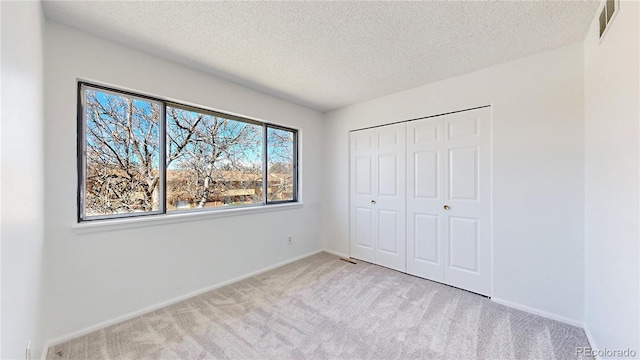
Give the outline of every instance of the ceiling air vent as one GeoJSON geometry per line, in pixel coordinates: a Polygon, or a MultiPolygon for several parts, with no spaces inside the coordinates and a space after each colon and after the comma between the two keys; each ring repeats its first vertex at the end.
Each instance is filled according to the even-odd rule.
{"type": "Polygon", "coordinates": [[[599,35],[600,39],[602,39],[614,18],[614,15],[618,13],[619,7],[619,0],[606,0],[602,9],[599,16],[599,35]]]}

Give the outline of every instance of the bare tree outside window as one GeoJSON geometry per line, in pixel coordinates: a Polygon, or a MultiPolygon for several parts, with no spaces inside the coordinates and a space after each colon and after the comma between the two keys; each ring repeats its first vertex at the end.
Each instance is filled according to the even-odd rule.
{"type": "Polygon", "coordinates": [[[243,118],[191,107],[148,97],[81,83],[79,89],[80,98],[78,159],[79,163],[79,221],[150,214],[161,214],[182,210],[241,205],[265,204],[290,201],[296,201],[296,131],[243,118]]]}
{"type": "Polygon", "coordinates": [[[87,216],[96,216],[140,212],[151,212],[161,210],[159,191],[159,138],[161,115],[160,104],[135,98],[87,89],[85,93],[85,109],[86,127],[85,138],[86,146],[84,211],[87,216]]]}
{"type": "Polygon", "coordinates": [[[197,208],[262,203],[262,126],[171,107],[167,107],[168,126],[167,131],[167,202],[169,211],[190,208],[197,208]]]}

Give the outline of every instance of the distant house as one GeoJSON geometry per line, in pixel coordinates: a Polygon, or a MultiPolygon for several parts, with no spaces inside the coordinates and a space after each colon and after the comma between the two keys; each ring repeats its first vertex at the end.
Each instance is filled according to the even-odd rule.
{"type": "MultiPolygon", "coordinates": [[[[230,205],[252,204],[262,202],[263,188],[262,173],[245,173],[238,171],[221,170],[214,173],[204,207],[216,207],[230,205]]],[[[182,170],[167,170],[167,202],[168,210],[197,208],[203,194],[204,179],[195,178],[194,172],[182,170]]],[[[287,174],[268,174],[267,191],[270,199],[291,199],[293,195],[293,178],[291,173],[287,174]]]]}

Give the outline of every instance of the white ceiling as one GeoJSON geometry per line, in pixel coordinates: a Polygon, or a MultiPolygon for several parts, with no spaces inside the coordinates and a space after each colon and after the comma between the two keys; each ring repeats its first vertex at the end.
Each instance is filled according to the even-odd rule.
{"type": "Polygon", "coordinates": [[[546,50],[583,40],[599,3],[592,1],[493,2],[285,2],[69,1],[43,1],[46,17],[141,50],[320,111],[325,111],[470,72],[546,50]]]}

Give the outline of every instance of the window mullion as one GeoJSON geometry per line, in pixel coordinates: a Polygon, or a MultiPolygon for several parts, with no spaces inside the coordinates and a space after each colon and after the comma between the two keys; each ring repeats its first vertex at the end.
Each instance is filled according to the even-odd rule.
{"type": "Polygon", "coordinates": [[[159,168],[159,174],[160,178],[159,185],[159,194],[161,198],[159,200],[161,203],[161,210],[164,215],[167,211],[167,189],[166,185],[167,173],[167,123],[166,110],[167,106],[166,102],[162,102],[161,111],[162,112],[160,117],[161,119],[160,130],[159,149],[160,147],[159,156],[160,161],[159,168]]]}
{"type": "Polygon", "coordinates": [[[77,148],[78,180],[78,222],[82,221],[86,216],[85,209],[86,195],[85,197],[86,187],[86,120],[85,116],[86,112],[85,86],[80,83],[78,87],[78,105],[77,109],[78,113],[77,120],[77,126],[79,130],[77,137],[77,148]]]}
{"type": "Polygon", "coordinates": [[[293,179],[293,196],[292,201],[297,202],[298,200],[298,190],[299,192],[298,183],[299,179],[298,177],[299,169],[299,165],[298,160],[299,162],[298,154],[299,150],[298,143],[298,133],[294,131],[293,136],[293,175],[292,173],[293,179]]]}
{"type": "Polygon", "coordinates": [[[268,188],[268,172],[267,168],[268,164],[268,148],[267,144],[268,138],[267,139],[268,128],[266,124],[263,124],[263,154],[262,158],[263,166],[263,203],[265,206],[268,202],[268,194],[267,196],[268,188]]]}

